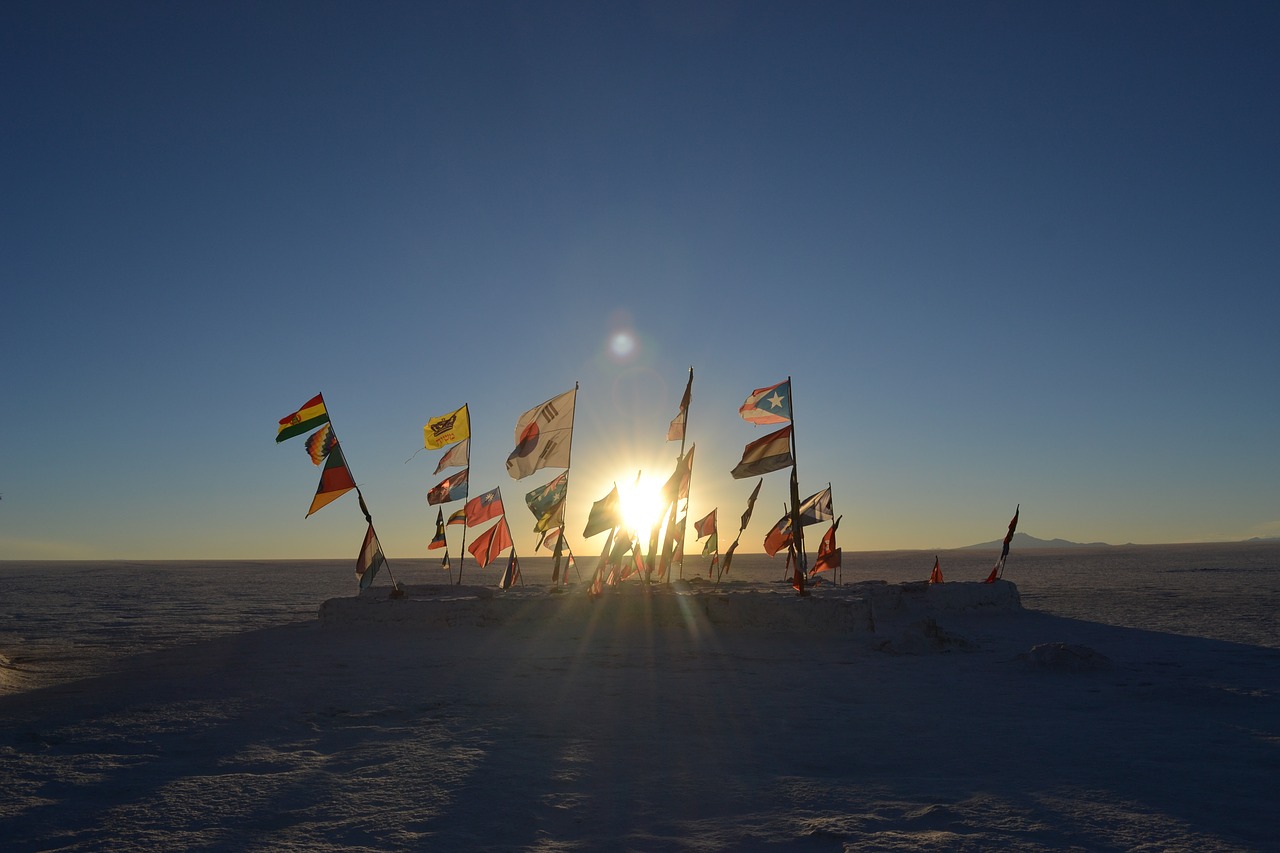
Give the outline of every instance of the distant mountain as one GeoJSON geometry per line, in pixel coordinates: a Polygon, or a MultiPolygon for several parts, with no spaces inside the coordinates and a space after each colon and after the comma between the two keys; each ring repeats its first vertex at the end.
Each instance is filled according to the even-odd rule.
{"type": "MultiPolygon", "coordinates": [[[[1061,548],[1084,547],[1111,547],[1108,543],[1100,542],[1080,543],[1058,538],[1047,540],[1037,538],[1021,532],[1016,532],[1011,542],[1011,549],[1030,548],[1061,548]]],[[[976,549],[999,549],[1003,542],[1003,538],[992,541],[966,546],[961,550],[976,549]]]]}

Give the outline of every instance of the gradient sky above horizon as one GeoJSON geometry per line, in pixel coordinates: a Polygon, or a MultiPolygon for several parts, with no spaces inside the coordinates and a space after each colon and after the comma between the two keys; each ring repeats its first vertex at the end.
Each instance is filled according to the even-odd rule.
{"type": "MultiPolygon", "coordinates": [[[[503,467],[519,414],[579,383],[568,530],[576,552],[593,553],[604,539],[581,540],[587,508],[616,480],[668,476],[678,447],[663,440],[692,364],[693,519],[718,506],[726,546],[754,481],[728,477],[746,443],[765,434],[736,415],[750,390],[792,377],[802,494],[832,484],[845,549],[947,548],[1000,538],[1016,504],[1029,535],[1117,543],[1214,541],[1280,535],[1280,333],[1280,6],[1272,3],[260,3],[10,2],[0,7],[3,276],[0,559],[354,558],[365,529],[353,494],[304,520],[318,477],[299,439],[275,445],[276,421],[322,391],[389,557],[426,557],[437,511],[424,502],[439,452],[419,452],[425,420],[469,403],[474,427],[471,495],[500,484],[522,557],[534,544],[523,494],[559,471],[512,481],[503,467]]],[[[786,473],[769,474],[742,550],[755,551],[786,500],[786,473]]]]}

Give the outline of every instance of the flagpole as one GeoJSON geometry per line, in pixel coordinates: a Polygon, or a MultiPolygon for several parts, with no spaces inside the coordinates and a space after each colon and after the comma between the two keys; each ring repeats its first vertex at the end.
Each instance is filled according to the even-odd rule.
{"type": "Polygon", "coordinates": [[[562,518],[561,529],[561,536],[557,538],[555,549],[553,553],[554,561],[552,583],[557,583],[560,576],[560,567],[562,556],[562,550],[564,542],[564,530],[567,520],[567,497],[570,478],[566,475],[571,471],[572,453],[572,437],[576,419],[576,396],[579,389],[579,382],[575,380],[573,413],[571,417],[570,430],[570,445],[566,461],[565,494],[562,504],[561,514],[562,518]]]}
{"type": "MultiPolygon", "coordinates": [[[[465,561],[465,555],[466,551],[465,544],[469,526],[466,522],[466,512],[464,503],[463,513],[464,511],[464,519],[462,537],[460,546],[459,569],[458,579],[455,585],[460,585],[461,583],[465,561]]],[[[468,481],[469,479],[469,468],[468,470],[468,481]]]]}
{"type": "MultiPolygon", "coordinates": [[[[670,530],[678,513],[679,493],[679,484],[678,482],[676,496],[668,510],[666,518],[651,535],[649,564],[655,560],[669,572],[670,566],[666,566],[667,549],[666,545],[670,538],[670,530]],[[662,540],[662,546],[660,551],[657,545],[660,536],[662,540]]],[[[691,388],[694,374],[693,367],[690,365],[687,389],[690,393],[690,403],[682,408],[683,420],[681,434],[681,440],[676,473],[680,473],[681,466],[684,462],[688,428],[688,410],[691,405],[691,388]]],[[[682,533],[680,541],[680,578],[683,579],[683,553],[684,537],[682,533]]],[[[646,583],[653,569],[652,565],[646,565],[646,583]]],[[[686,516],[689,508],[689,498],[686,496],[686,516]]],[[[690,489],[691,493],[691,470],[689,470],[690,489]]]]}
{"type": "Polygon", "coordinates": [[[788,384],[791,394],[791,434],[792,474],[790,487],[791,495],[793,536],[800,568],[802,574],[807,573],[807,559],[804,548],[803,531],[800,519],[799,507],[798,466],[796,450],[794,387],[792,377],[788,376],[788,384]]]}
{"type": "MultiPolygon", "coordinates": [[[[365,518],[368,525],[372,527],[372,519],[360,488],[357,483],[354,488],[357,494],[360,509],[365,518]]],[[[386,568],[388,576],[392,582],[393,588],[392,595],[403,594],[391,570],[390,565],[383,551],[383,563],[386,568]]],[[[319,396],[329,419],[330,429],[339,447],[342,443],[337,439],[336,428],[330,410],[323,397],[323,392],[319,396]]],[[[353,483],[357,482],[351,470],[347,454],[343,450],[342,458],[353,483]]]]}

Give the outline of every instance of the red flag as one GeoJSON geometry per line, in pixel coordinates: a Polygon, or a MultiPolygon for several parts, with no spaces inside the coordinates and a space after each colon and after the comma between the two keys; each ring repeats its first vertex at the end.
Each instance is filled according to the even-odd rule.
{"type": "Polygon", "coordinates": [[[805,595],[805,578],[800,568],[799,560],[795,552],[794,548],[788,548],[788,564],[792,566],[792,586],[801,595],[805,595]]]}
{"type": "Polygon", "coordinates": [[[764,549],[772,558],[781,549],[789,546],[793,542],[792,529],[792,520],[790,515],[785,515],[778,521],[766,536],[764,542],[764,549]]]}
{"type": "Polygon", "coordinates": [[[840,520],[838,517],[821,540],[814,566],[810,572],[811,576],[823,571],[832,570],[841,566],[842,554],[842,549],[836,547],[836,531],[840,520]]]}
{"type": "Polygon", "coordinates": [[[493,561],[501,551],[514,545],[504,516],[499,522],[481,534],[468,546],[468,550],[475,558],[479,566],[483,568],[493,561]]]}
{"type": "Polygon", "coordinates": [[[507,566],[499,583],[500,588],[505,590],[511,588],[517,581],[522,582],[518,557],[515,548],[513,547],[510,554],[507,566]]]}
{"type": "Polygon", "coordinates": [[[932,584],[943,583],[943,575],[940,566],[940,562],[937,556],[935,558],[935,564],[931,572],[928,583],[932,584]]]}
{"type": "Polygon", "coordinates": [[[700,520],[695,521],[696,538],[701,539],[713,533],[717,532],[717,509],[714,509],[700,520]]]}
{"type": "Polygon", "coordinates": [[[469,501],[464,507],[465,511],[466,526],[473,527],[495,517],[502,515],[504,511],[499,486],[469,501]]]}

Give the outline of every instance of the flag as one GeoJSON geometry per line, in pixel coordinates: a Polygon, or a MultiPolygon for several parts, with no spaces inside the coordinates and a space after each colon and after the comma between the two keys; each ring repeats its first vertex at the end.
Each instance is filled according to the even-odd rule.
{"type": "Polygon", "coordinates": [[[535,547],[535,552],[544,545],[549,548],[554,548],[555,544],[561,539],[563,527],[554,527],[546,531],[535,547]]]}
{"type": "Polygon", "coordinates": [[[446,478],[429,490],[427,494],[427,501],[429,505],[436,505],[467,498],[469,487],[469,467],[446,478]]]}
{"type": "Polygon", "coordinates": [[[789,422],[792,418],[792,412],[790,386],[790,379],[776,385],[754,390],[738,410],[744,420],[758,425],[789,422]]]}
{"type": "Polygon", "coordinates": [[[372,524],[370,522],[357,559],[355,573],[360,589],[365,589],[370,586],[376,573],[386,562],[384,555],[372,524]]]}
{"type": "Polygon", "coordinates": [[[718,532],[712,530],[702,552],[702,556],[706,556],[714,552],[718,552],[718,532]]]}
{"type": "Polygon", "coordinates": [[[452,513],[445,525],[465,524],[466,520],[466,510],[464,505],[464,507],[452,513]]]}
{"type": "Polygon", "coordinates": [[[1019,519],[1020,509],[1020,505],[1015,509],[1015,514],[1009,524],[1007,533],[1003,541],[1001,554],[987,579],[983,583],[992,583],[1002,575],[1002,572],[1009,550],[1010,543],[1012,539],[1019,519]]]}
{"type": "Polygon", "coordinates": [[[805,499],[799,507],[800,523],[802,527],[833,518],[831,489],[829,485],[827,488],[805,499]]]}
{"type": "Polygon", "coordinates": [[[832,570],[841,566],[842,556],[842,550],[836,546],[836,532],[839,522],[838,518],[832,525],[823,537],[819,545],[817,557],[813,567],[808,574],[812,576],[823,571],[832,570]]]}
{"type": "Polygon", "coordinates": [[[439,449],[445,446],[467,439],[470,435],[468,406],[464,404],[460,409],[439,417],[430,418],[428,422],[424,427],[424,445],[426,449],[439,449]]]}
{"type": "Polygon", "coordinates": [[[772,472],[793,464],[790,446],[792,427],[788,426],[745,445],[741,462],[730,472],[733,478],[740,479],[772,472]]]}
{"type": "Polygon", "coordinates": [[[297,411],[279,420],[279,424],[276,442],[280,442],[305,433],[330,421],[321,393],[309,400],[297,411]]]}
{"type": "Polygon", "coordinates": [[[785,547],[790,546],[793,540],[792,531],[792,519],[790,515],[784,515],[774,526],[766,536],[764,542],[764,548],[770,557],[775,556],[778,551],[785,547]]]}
{"type": "Polygon", "coordinates": [[[530,491],[525,496],[526,504],[536,520],[533,532],[544,533],[555,526],[563,523],[564,505],[567,492],[567,471],[546,484],[530,491]]]}
{"type": "Polygon", "coordinates": [[[935,564],[931,572],[929,579],[929,584],[939,584],[944,582],[939,559],[935,556],[935,564]]]}
{"type": "Polygon", "coordinates": [[[451,565],[449,555],[447,549],[441,560],[441,569],[448,571],[451,571],[451,565]]]}
{"type": "Polygon", "coordinates": [[[519,559],[513,546],[509,556],[507,566],[499,582],[499,587],[504,590],[511,588],[517,581],[522,581],[520,571],[519,559]]]}
{"type": "Polygon", "coordinates": [[[467,547],[469,552],[475,557],[479,566],[483,568],[493,561],[501,551],[513,544],[507,524],[504,517],[499,522],[483,532],[467,547]]]}
{"type": "Polygon", "coordinates": [[[441,458],[434,472],[436,474],[449,467],[467,467],[469,463],[469,437],[448,450],[441,458]]]}
{"type": "Polygon", "coordinates": [[[722,573],[727,574],[729,573],[733,556],[740,541],[735,540],[730,546],[724,556],[723,567],[722,573]]]}
{"type": "Polygon", "coordinates": [[[356,487],[355,483],[347,467],[340,445],[335,443],[326,459],[315,495],[307,513],[307,517],[356,487]]]}
{"type": "Polygon", "coordinates": [[[443,548],[447,548],[447,543],[445,531],[445,526],[442,509],[438,510],[435,534],[428,546],[428,550],[433,550],[443,548]]]}
{"type": "Polygon", "coordinates": [[[320,466],[328,454],[337,443],[330,424],[325,424],[317,431],[308,437],[305,441],[305,447],[314,465],[320,466]]]}
{"type": "Polygon", "coordinates": [[[763,480],[762,476],[758,481],[756,486],[749,497],[746,509],[742,516],[741,520],[740,531],[745,531],[753,513],[754,508],[763,480]]]}
{"type": "Polygon", "coordinates": [[[670,423],[667,435],[667,441],[684,440],[688,410],[691,398],[691,389],[693,377],[693,371],[690,367],[688,382],[679,406],[678,414],[670,423]]]}
{"type": "Polygon", "coordinates": [[[583,534],[584,538],[589,538],[600,533],[617,527],[621,525],[620,499],[615,482],[610,492],[603,498],[593,503],[583,534]]]}
{"type": "Polygon", "coordinates": [[[800,567],[800,562],[796,553],[794,547],[789,547],[787,560],[789,565],[792,569],[792,586],[801,595],[805,595],[805,577],[800,567]]]}
{"type": "Polygon", "coordinates": [[[473,527],[495,517],[504,514],[504,509],[500,493],[500,486],[495,488],[469,501],[464,507],[466,514],[466,526],[473,527]]]}
{"type": "Polygon", "coordinates": [[[717,513],[718,507],[699,520],[694,523],[697,539],[703,538],[712,533],[717,532],[717,513]]]}
{"type": "Polygon", "coordinates": [[[508,472],[513,479],[521,479],[544,467],[569,467],[576,387],[571,390],[551,399],[521,415],[516,424],[515,431],[516,446],[508,457],[506,464],[508,472]]]}
{"type": "Polygon", "coordinates": [[[681,499],[688,499],[692,467],[696,445],[691,445],[689,449],[683,456],[678,458],[673,473],[668,479],[660,491],[661,499],[664,505],[669,505],[681,499]]]}

